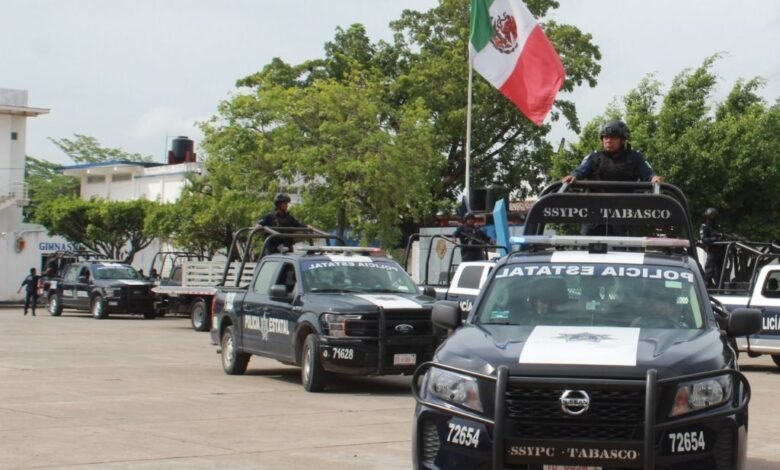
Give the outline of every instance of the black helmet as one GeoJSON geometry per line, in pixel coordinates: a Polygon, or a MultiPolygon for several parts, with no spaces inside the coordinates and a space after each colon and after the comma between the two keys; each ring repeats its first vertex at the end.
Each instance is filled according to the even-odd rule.
{"type": "Polygon", "coordinates": [[[609,121],[603,125],[600,131],[600,138],[604,138],[606,136],[617,136],[626,139],[630,138],[630,129],[623,121],[619,120],[613,120],[609,121]]]}
{"type": "Polygon", "coordinates": [[[291,200],[289,196],[285,194],[281,193],[278,193],[274,200],[274,204],[277,208],[280,204],[284,203],[288,203],[292,201],[291,200]]]}
{"type": "Polygon", "coordinates": [[[716,209],[712,207],[711,207],[707,209],[706,210],[704,214],[706,218],[714,218],[718,216],[718,213],[716,209]]]}
{"type": "Polygon", "coordinates": [[[468,220],[469,219],[474,219],[476,218],[473,212],[468,212],[464,214],[463,219],[464,222],[468,220]]]}

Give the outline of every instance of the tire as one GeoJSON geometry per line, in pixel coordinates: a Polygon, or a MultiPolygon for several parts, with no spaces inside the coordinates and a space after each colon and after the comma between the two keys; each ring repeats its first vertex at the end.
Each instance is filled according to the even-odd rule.
{"type": "Polygon", "coordinates": [[[241,375],[245,373],[250,358],[249,354],[238,351],[234,330],[232,325],[225,328],[221,340],[221,356],[224,372],[230,375],[241,375]]]}
{"type": "Polygon", "coordinates": [[[149,319],[154,319],[157,317],[157,313],[153,310],[155,309],[152,309],[145,311],[143,314],[144,319],[151,320],[149,319]]]}
{"type": "Polygon", "coordinates": [[[304,343],[301,358],[301,371],[302,383],[306,391],[315,393],[323,391],[327,384],[328,376],[322,365],[322,361],[316,334],[309,334],[304,343]]]}
{"type": "Polygon", "coordinates": [[[96,295],[93,299],[91,303],[91,310],[92,316],[96,319],[105,319],[108,315],[106,311],[106,304],[104,298],[100,295],[96,295]]]}
{"type": "Polygon", "coordinates": [[[63,310],[61,300],[57,294],[51,294],[48,299],[48,310],[51,316],[60,316],[63,310]]]}
{"type": "Polygon", "coordinates": [[[193,329],[201,332],[210,330],[211,326],[211,321],[209,313],[209,309],[205,301],[200,299],[194,301],[190,309],[191,323],[193,329]]]}
{"type": "Polygon", "coordinates": [[[772,358],[775,364],[779,367],[780,367],[780,355],[772,355],[772,358]]]}

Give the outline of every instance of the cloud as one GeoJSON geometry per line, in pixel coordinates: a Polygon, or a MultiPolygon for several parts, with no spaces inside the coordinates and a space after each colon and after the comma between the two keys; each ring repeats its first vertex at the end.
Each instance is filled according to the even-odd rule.
{"type": "Polygon", "coordinates": [[[177,136],[186,136],[196,141],[196,146],[202,137],[202,133],[198,128],[196,123],[206,119],[202,117],[187,117],[178,109],[166,106],[158,106],[147,111],[138,117],[127,132],[127,138],[131,143],[129,147],[137,149],[141,153],[156,156],[165,155],[170,147],[170,141],[177,136]]]}

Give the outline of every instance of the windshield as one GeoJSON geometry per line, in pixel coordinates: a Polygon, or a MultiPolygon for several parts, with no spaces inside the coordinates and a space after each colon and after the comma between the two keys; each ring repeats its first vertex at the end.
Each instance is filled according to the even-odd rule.
{"type": "Polygon", "coordinates": [[[417,286],[407,273],[396,263],[391,261],[343,261],[314,260],[302,262],[302,268],[305,288],[311,292],[373,292],[396,293],[417,293],[417,286]]]}
{"type": "Polygon", "coordinates": [[[476,312],[476,322],[484,324],[506,324],[527,326],[544,325],[569,326],[599,326],[682,329],[701,328],[704,323],[700,297],[696,293],[695,277],[690,270],[665,266],[630,265],[568,264],[526,264],[502,266],[496,273],[476,312]]]}
{"type": "Polygon", "coordinates": [[[107,265],[105,266],[100,266],[95,269],[95,279],[101,279],[105,280],[109,279],[126,280],[141,280],[144,278],[135,269],[129,266],[116,265],[112,266],[107,265]]]}

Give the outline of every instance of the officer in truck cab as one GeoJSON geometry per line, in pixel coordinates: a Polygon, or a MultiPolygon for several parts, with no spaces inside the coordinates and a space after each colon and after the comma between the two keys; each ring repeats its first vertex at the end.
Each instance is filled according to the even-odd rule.
{"type": "Polygon", "coordinates": [[[472,212],[467,212],[464,216],[462,225],[458,227],[451,237],[453,242],[460,242],[461,260],[464,262],[486,260],[486,255],[485,245],[493,244],[495,241],[482,231],[482,229],[475,224],[476,218],[472,212]]]}
{"type": "MultiPolygon", "coordinates": [[[[279,193],[274,200],[275,210],[265,215],[257,222],[257,226],[274,228],[283,227],[307,227],[309,226],[300,222],[288,212],[289,203],[291,202],[291,198],[287,194],[279,193]]],[[[273,253],[278,252],[280,247],[284,246],[287,251],[291,251],[295,242],[293,238],[282,237],[276,238],[270,242],[267,249],[269,253],[273,253]]]]}

